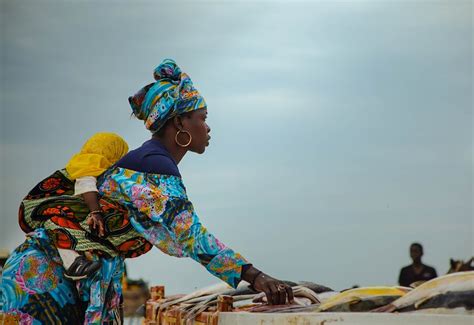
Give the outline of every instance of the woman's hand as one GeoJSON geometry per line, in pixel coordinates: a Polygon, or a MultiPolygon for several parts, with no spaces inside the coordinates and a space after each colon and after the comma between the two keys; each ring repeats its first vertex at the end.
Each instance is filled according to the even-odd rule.
{"type": "Polygon", "coordinates": [[[267,298],[268,303],[274,305],[280,305],[288,303],[286,302],[292,303],[294,298],[292,288],[283,282],[274,278],[263,273],[259,273],[254,281],[253,286],[257,291],[264,292],[267,298]]]}
{"type": "Polygon", "coordinates": [[[250,283],[253,288],[257,291],[264,292],[267,298],[268,303],[274,305],[281,304],[292,303],[294,299],[292,288],[283,282],[279,280],[273,278],[257,269],[250,264],[243,266],[242,273],[242,279],[250,283]]]}
{"type": "Polygon", "coordinates": [[[103,218],[101,213],[95,212],[91,212],[88,216],[86,222],[89,226],[92,233],[98,234],[101,238],[105,236],[105,230],[103,218]]]}

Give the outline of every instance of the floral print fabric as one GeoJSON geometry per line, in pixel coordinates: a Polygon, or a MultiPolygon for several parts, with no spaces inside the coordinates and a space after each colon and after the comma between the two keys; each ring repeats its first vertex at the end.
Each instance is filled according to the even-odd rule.
{"type": "Polygon", "coordinates": [[[128,210],[118,203],[102,195],[100,201],[101,208],[104,213],[104,221],[106,237],[102,238],[90,232],[86,219],[89,210],[81,198],[74,195],[74,183],[65,169],[55,172],[37,184],[22,201],[19,211],[19,223],[24,232],[28,233],[39,228],[46,229],[55,246],[59,248],[74,250],[80,252],[89,252],[95,255],[110,257],[120,256],[124,258],[136,257],[145,253],[153,247],[141,234],[136,231],[129,221],[128,210]]]}
{"type": "Polygon", "coordinates": [[[56,249],[46,230],[41,227],[33,232],[29,233],[25,242],[15,249],[7,261],[3,270],[1,286],[3,304],[2,311],[11,315],[15,315],[20,324],[100,324],[110,321],[119,320],[119,314],[121,291],[120,281],[124,271],[124,263],[121,257],[109,258],[101,258],[102,267],[93,277],[75,282],[68,279],[63,275],[64,269],[56,249]]]}
{"type": "Polygon", "coordinates": [[[242,266],[249,264],[242,256],[226,246],[210,233],[201,223],[191,203],[187,197],[185,188],[180,177],[174,176],[143,173],[117,167],[107,172],[98,190],[105,196],[121,204],[129,210],[130,222],[136,230],[151,243],[167,254],[178,257],[190,257],[204,266],[212,274],[218,277],[233,287],[237,286],[240,281],[242,266]]]}
{"type": "Polygon", "coordinates": [[[58,171],[38,184],[24,199],[19,215],[21,228],[28,233],[25,242],[14,251],[5,264],[1,286],[3,306],[2,311],[11,315],[16,315],[21,324],[101,324],[107,322],[120,321],[121,282],[124,272],[124,258],[137,256],[148,251],[152,244],[167,254],[178,257],[190,257],[202,264],[208,271],[236,288],[241,278],[241,268],[248,263],[242,256],[224,245],[201,224],[186,193],[181,177],[142,173],[117,167],[108,171],[98,179],[99,191],[102,195],[101,204],[106,210],[106,223],[109,231],[107,241],[99,242],[87,232],[83,220],[88,210],[72,195],[73,185],[65,171],[58,171]],[[102,263],[101,269],[91,278],[74,282],[64,277],[64,269],[55,247],[86,250],[102,263]]]}

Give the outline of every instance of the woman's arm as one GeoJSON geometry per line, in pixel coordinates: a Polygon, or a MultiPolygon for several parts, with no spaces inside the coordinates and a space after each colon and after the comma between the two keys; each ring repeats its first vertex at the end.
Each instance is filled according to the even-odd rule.
{"type": "Polygon", "coordinates": [[[138,191],[134,191],[134,207],[138,207],[139,213],[131,216],[131,222],[135,229],[143,235],[146,239],[168,255],[179,257],[189,257],[203,265],[209,272],[235,288],[241,280],[242,267],[249,264],[244,257],[222,243],[202,225],[191,204],[187,199],[176,197],[155,196],[153,200],[146,201],[141,195],[137,195],[138,191]],[[153,202],[153,207],[148,206],[153,202]]]}
{"type": "Polygon", "coordinates": [[[191,203],[187,198],[184,187],[180,178],[145,174],[119,168],[101,186],[101,191],[109,197],[119,201],[130,209],[138,212],[131,214],[130,221],[136,230],[146,239],[167,254],[178,257],[191,257],[205,267],[209,272],[235,288],[242,279],[247,281],[258,291],[264,291],[270,304],[284,304],[288,296],[290,302],[293,298],[291,288],[282,282],[271,277],[256,269],[239,254],[223,244],[202,225],[191,203]]]}
{"type": "Polygon", "coordinates": [[[163,219],[163,226],[158,227],[152,226],[143,232],[150,241],[167,254],[179,257],[190,257],[205,267],[209,272],[235,288],[241,280],[248,281],[256,291],[266,292],[267,300],[270,304],[285,304],[287,300],[293,302],[293,295],[291,287],[280,281],[258,270],[239,254],[235,252],[221,242],[202,225],[194,211],[191,202],[185,200],[168,198],[167,204],[175,211],[167,211],[168,216],[163,219]],[[168,237],[162,233],[168,230],[172,236],[168,237]],[[172,242],[165,238],[175,238],[172,242]]]}

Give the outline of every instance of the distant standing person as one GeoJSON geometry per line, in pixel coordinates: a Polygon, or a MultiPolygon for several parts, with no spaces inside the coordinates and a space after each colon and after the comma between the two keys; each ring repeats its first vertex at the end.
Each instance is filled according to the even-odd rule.
{"type": "Polygon", "coordinates": [[[410,286],[412,283],[420,281],[427,281],[437,277],[437,273],[435,269],[422,263],[421,258],[423,255],[423,248],[421,244],[417,243],[410,244],[410,256],[414,262],[412,264],[402,268],[400,272],[399,279],[399,284],[402,286],[410,286]]]}

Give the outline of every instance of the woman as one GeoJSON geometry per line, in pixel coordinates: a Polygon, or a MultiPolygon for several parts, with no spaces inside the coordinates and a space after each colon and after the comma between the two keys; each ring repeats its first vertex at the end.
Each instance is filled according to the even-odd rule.
{"type": "Polygon", "coordinates": [[[282,304],[293,299],[291,288],[282,282],[267,275],[255,268],[240,255],[220,242],[202,226],[187,196],[177,165],[188,151],[203,153],[209,142],[210,129],[206,123],[207,109],[204,99],[194,87],[189,77],[171,60],[165,60],[153,71],[156,82],[145,87],[129,99],[134,115],[145,122],[145,127],[153,133],[152,138],[137,149],[131,151],[114,166],[103,174],[98,181],[99,192],[103,195],[101,204],[105,212],[104,221],[107,233],[107,239],[87,241],[88,234],[77,232],[73,222],[84,222],[82,211],[79,204],[69,201],[70,186],[67,175],[63,172],[56,173],[59,185],[46,194],[31,193],[25,198],[23,211],[20,218],[24,230],[36,230],[29,234],[26,241],[15,250],[6,265],[2,286],[4,290],[4,311],[16,313],[28,321],[38,320],[47,322],[76,323],[84,318],[85,323],[100,323],[117,320],[121,293],[120,281],[124,268],[123,258],[137,256],[148,251],[151,243],[169,255],[180,257],[190,257],[200,263],[211,273],[234,287],[242,280],[249,282],[256,290],[265,292],[270,303],[282,304]],[[71,247],[76,250],[87,250],[100,256],[102,268],[94,277],[73,283],[64,277],[55,245],[71,247]],[[71,228],[66,236],[59,225],[71,228]],[[58,205],[58,197],[67,202],[58,205]]]}

